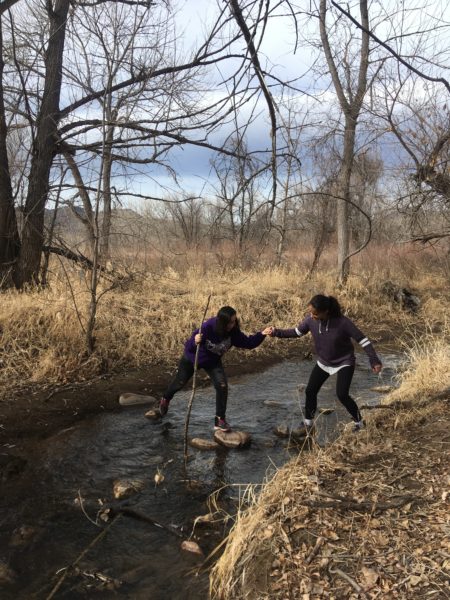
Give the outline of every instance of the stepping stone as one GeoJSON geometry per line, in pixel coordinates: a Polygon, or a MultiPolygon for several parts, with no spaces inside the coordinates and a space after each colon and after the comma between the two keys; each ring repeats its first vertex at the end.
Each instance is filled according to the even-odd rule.
{"type": "Polygon", "coordinates": [[[273,433],[278,437],[283,438],[288,438],[290,434],[289,429],[287,425],[278,425],[273,429],[273,433]]]}
{"type": "Polygon", "coordinates": [[[137,493],[141,491],[145,486],[145,482],[141,480],[129,480],[123,479],[114,481],[113,486],[113,494],[115,499],[120,499],[128,497],[137,493]]]}
{"type": "Polygon", "coordinates": [[[248,432],[235,431],[225,432],[217,429],[214,433],[214,440],[220,444],[227,447],[232,448],[243,448],[248,446],[251,442],[251,436],[248,432]]]}
{"type": "Polygon", "coordinates": [[[188,540],[184,540],[181,545],[181,549],[188,552],[202,556],[204,555],[204,554],[200,547],[196,542],[188,540]]]}
{"type": "MultiPolygon", "coordinates": [[[[159,408],[154,408],[150,409],[143,415],[147,418],[151,420],[156,420],[161,418],[161,414],[159,410],[159,408]]],[[[165,432],[167,429],[166,427],[165,432]]]]}
{"type": "Polygon", "coordinates": [[[219,448],[220,448],[220,444],[213,440],[209,440],[200,438],[193,438],[189,440],[190,445],[195,448],[202,450],[215,450],[219,448]]]}
{"type": "Polygon", "coordinates": [[[18,528],[14,530],[10,540],[9,545],[15,547],[23,547],[27,546],[32,542],[43,532],[43,528],[32,526],[27,525],[23,525],[18,528]]]}
{"type": "Polygon", "coordinates": [[[123,406],[139,405],[148,404],[153,404],[157,405],[158,401],[155,397],[147,395],[138,394],[132,393],[123,393],[119,398],[119,404],[123,406]]]}

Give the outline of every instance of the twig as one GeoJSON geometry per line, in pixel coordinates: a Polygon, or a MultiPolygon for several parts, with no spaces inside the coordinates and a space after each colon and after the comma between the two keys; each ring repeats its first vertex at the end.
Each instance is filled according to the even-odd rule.
{"type": "Polygon", "coordinates": [[[360,410],[370,410],[383,409],[387,409],[394,410],[396,407],[393,405],[380,405],[382,404],[374,405],[370,405],[364,404],[359,407],[360,410]]]}
{"type": "Polygon", "coordinates": [[[319,536],[316,541],[315,545],[311,551],[306,559],[306,564],[309,564],[317,554],[321,546],[322,546],[324,542],[324,538],[320,536],[319,536]]]}
{"type": "MultiPolygon", "coordinates": [[[[120,513],[137,519],[153,525],[157,527],[165,530],[180,538],[183,538],[183,535],[171,527],[163,524],[153,519],[142,512],[128,507],[124,507],[122,508],[116,509],[117,513],[120,513]]],[[[115,509],[111,509],[113,513],[115,509]]]]}
{"type": "Polygon", "coordinates": [[[98,527],[100,527],[99,523],[98,522],[93,520],[87,513],[84,507],[83,500],[82,495],[81,497],[80,488],[78,491],[78,497],[80,506],[83,513],[89,521],[93,524],[98,527]]]}
{"type": "MultiPolygon", "coordinates": [[[[188,405],[188,408],[185,422],[184,437],[184,457],[185,469],[186,471],[188,456],[188,431],[189,425],[190,415],[195,394],[196,390],[196,379],[198,363],[198,357],[200,346],[200,342],[198,345],[197,343],[194,365],[193,379],[192,390],[188,405]]],[[[211,297],[211,294],[209,294],[203,316],[201,320],[199,329],[199,333],[201,333],[202,325],[205,319],[208,310],[211,297]]]]}
{"type": "Polygon", "coordinates": [[[119,520],[121,516],[119,513],[94,539],[82,552],[74,562],[69,566],[65,570],[63,574],[49,594],[45,600],[51,600],[59,589],[72,569],[79,563],[89,550],[93,548],[96,543],[102,539],[112,526],[115,523],[119,520]]]}
{"type": "Polygon", "coordinates": [[[329,571],[338,575],[349,583],[355,590],[358,594],[360,594],[363,599],[367,600],[367,596],[359,584],[339,568],[334,569],[330,567],[329,571]]]}
{"type": "Polygon", "coordinates": [[[333,498],[333,501],[320,500],[314,501],[302,500],[301,505],[317,508],[333,508],[337,509],[342,508],[359,512],[364,512],[373,511],[374,514],[381,511],[384,511],[395,508],[400,508],[409,502],[417,500],[417,496],[403,496],[397,497],[391,502],[384,502],[378,503],[359,501],[353,499],[326,494],[318,492],[319,495],[333,498]]]}

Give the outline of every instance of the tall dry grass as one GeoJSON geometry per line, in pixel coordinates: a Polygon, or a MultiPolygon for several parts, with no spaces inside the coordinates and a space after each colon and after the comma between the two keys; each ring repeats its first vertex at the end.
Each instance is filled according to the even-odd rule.
{"type": "Polygon", "coordinates": [[[402,371],[398,375],[399,386],[384,399],[383,403],[390,404],[398,401],[419,402],[440,393],[450,390],[450,323],[447,319],[443,321],[441,330],[437,335],[430,332],[420,336],[413,337],[405,351],[405,359],[402,371]]]}
{"type": "MultiPolygon", "coordinates": [[[[96,342],[94,355],[87,356],[83,328],[86,324],[89,301],[88,277],[78,272],[58,271],[54,265],[50,287],[42,291],[8,292],[1,294],[0,323],[0,388],[4,394],[20,386],[60,383],[90,377],[103,371],[136,368],[149,364],[172,365],[182,351],[182,343],[199,323],[208,295],[212,294],[209,314],[214,314],[221,305],[232,305],[238,310],[244,332],[252,333],[270,324],[283,327],[296,325],[304,314],[308,300],[315,292],[337,295],[350,317],[358,321],[366,332],[376,339],[403,334],[423,325],[423,313],[431,314],[435,327],[439,327],[447,311],[448,287],[444,271],[437,264],[419,265],[412,280],[405,276],[404,262],[407,255],[397,256],[398,268],[395,272],[394,256],[387,262],[373,262],[374,255],[368,254],[366,263],[355,269],[345,289],[336,289],[334,270],[320,270],[311,280],[305,281],[306,263],[297,256],[290,264],[280,267],[266,266],[263,262],[251,268],[197,264],[193,255],[187,256],[185,265],[163,267],[141,272],[113,289],[109,289],[110,281],[104,280],[101,285],[102,297],[99,303],[95,334],[96,342]],[[413,287],[424,303],[424,308],[416,315],[407,314],[379,291],[387,278],[407,287],[413,287]]],[[[275,348],[273,341],[268,339],[256,352],[268,354],[273,353],[275,348]]],[[[289,345],[276,345],[276,352],[286,352],[289,345]]]]}

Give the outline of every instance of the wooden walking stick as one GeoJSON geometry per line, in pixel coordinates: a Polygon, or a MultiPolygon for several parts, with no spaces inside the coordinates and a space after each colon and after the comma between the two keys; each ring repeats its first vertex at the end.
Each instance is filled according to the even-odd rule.
{"type": "MultiPolygon", "coordinates": [[[[200,346],[200,344],[197,344],[195,356],[193,378],[192,390],[188,405],[188,408],[185,422],[184,439],[184,456],[185,468],[186,470],[188,455],[188,432],[190,416],[191,411],[196,389],[196,379],[198,363],[198,357],[200,346]]],[[[208,297],[207,302],[200,325],[199,330],[200,334],[202,330],[202,325],[205,319],[208,310],[211,297],[211,293],[208,297]]]]}

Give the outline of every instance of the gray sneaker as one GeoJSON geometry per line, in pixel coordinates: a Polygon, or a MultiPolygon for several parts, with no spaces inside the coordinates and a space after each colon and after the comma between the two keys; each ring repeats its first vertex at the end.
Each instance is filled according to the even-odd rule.
{"type": "Polygon", "coordinates": [[[292,436],[297,438],[302,437],[306,437],[310,435],[314,435],[315,431],[315,427],[314,422],[312,425],[308,425],[303,422],[298,426],[300,427],[297,428],[292,430],[291,433],[292,436]]]}
{"type": "Polygon", "coordinates": [[[365,428],[365,422],[362,420],[358,422],[354,422],[352,431],[356,433],[361,431],[361,430],[365,428]]]}

